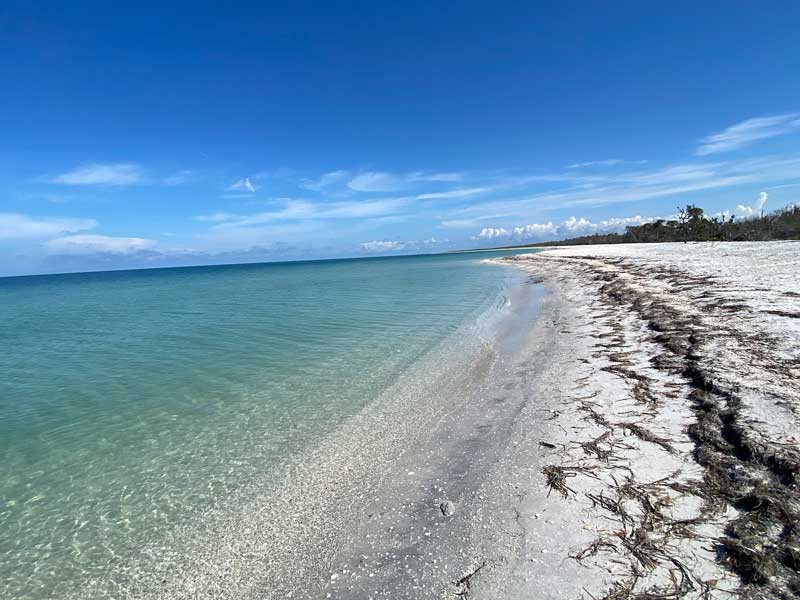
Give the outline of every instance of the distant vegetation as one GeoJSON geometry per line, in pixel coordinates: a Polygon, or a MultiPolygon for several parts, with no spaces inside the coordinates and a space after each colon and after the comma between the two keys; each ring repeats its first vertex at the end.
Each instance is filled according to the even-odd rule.
{"type": "Polygon", "coordinates": [[[595,234],[564,240],[527,244],[526,246],[550,246],[627,243],[682,242],[697,241],[760,241],[800,239],[800,205],[796,205],[758,216],[739,218],[732,215],[727,217],[717,216],[707,217],[702,209],[692,204],[678,209],[677,219],[671,220],[658,220],[638,226],[627,226],[625,233],[595,234]]]}

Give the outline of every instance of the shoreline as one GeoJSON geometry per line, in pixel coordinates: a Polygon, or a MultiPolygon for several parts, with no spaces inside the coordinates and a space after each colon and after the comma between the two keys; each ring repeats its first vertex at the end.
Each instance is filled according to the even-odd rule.
{"type": "Polygon", "coordinates": [[[78,597],[183,598],[315,598],[337,593],[337,586],[353,580],[359,588],[398,590],[406,587],[409,576],[418,580],[405,597],[417,598],[419,589],[433,589],[435,583],[460,577],[460,565],[470,560],[463,545],[472,493],[506,436],[485,437],[487,420],[495,425],[513,418],[512,405],[483,400],[504,372],[507,384],[515,379],[504,364],[505,357],[515,353],[512,332],[500,332],[511,322],[524,322],[518,330],[526,331],[535,317],[537,291],[524,284],[524,275],[509,268],[508,280],[513,283],[491,308],[424,356],[376,399],[290,462],[279,474],[256,480],[220,506],[197,514],[187,526],[167,533],[158,543],[141,548],[138,559],[116,567],[118,585],[113,588],[101,577],[88,581],[78,597]],[[402,570],[398,562],[384,559],[386,550],[407,547],[402,570]],[[454,518],[446,519],[439,506],[448,501],[459,507],[454,518]],[[448,558],[431,565],[427,557],[431,551],[443,556],[447,547],[448,558]],[[348,569],[349,578],[340,577],[342,568],[348,569]]]}
{"type": "MultiPolygon", "coordinates": [[[[179,534],[160,547],[143,549],[159,567],[155,572],[133,572],[118,597],[157,598],[455,598],[695,598],[726,597],[737,592],[778,596],[795,585],[797,491],[793,475],[800,464],[797,439],[799,316],[797,269],[799,244],[782,244],[784,262],[777,261],[773,244],[729,252],[724,246],[600,247],[559,248],[531,254],[487,259],[487,268],[514,268],[528,272],[513,302],[532,303],[503,324],[493,345],[473,339],[468,362],[432,352],[418,373],[406,373],[393,388],[293,463],[276,489],[252,487],[245,502],[202,517],[203,537],[187,548],[179,534]],[[765,263],[773,266],[765,280],[765,263]]],[[[88,587],[82,597],[103,597],[104,589],[88,587]]]]}

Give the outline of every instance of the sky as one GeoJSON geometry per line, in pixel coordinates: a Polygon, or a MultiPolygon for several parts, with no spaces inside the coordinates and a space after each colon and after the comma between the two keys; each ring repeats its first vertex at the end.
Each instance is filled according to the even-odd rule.
{"type": "Polygon", "coordinates": [[[675,214],[677,205],[698,204],[708,212],[746,216],[800,202],[800,2],[461,2],[111,3],[17,2],[0,3],[0,275],[435,252],[545,240],[606,231],[675,214]]]}

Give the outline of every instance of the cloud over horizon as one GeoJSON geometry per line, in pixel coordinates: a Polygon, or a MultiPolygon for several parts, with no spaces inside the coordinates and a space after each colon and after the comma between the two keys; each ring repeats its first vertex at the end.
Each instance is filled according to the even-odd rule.
{"type": "Polygon", "coordinates": [[[58,235],[92,229],[98,225],[97,220],[89,219],[58,217],[32,217],[17,213],[0,213],[0,241],[13,241],[42,239],[58,235]]]}
{"type": "Polygon", "coordinates": [[[431,249],[442,244],[446,244],[450,241],[438,239],[433,237],[423,240],[411,240],[407,241],[391,240],[375,240],[359,243],[362,250],[369,253],[386,252],[398,252],[402,251],[417,252],[431,249]]]}
{"type": "Polygon", "coordinates": [[[630,217],[614,218],[607,219],[594,223],[583,217],[579,218],[572,216],[557,225],[551,221],[518,226],[508,229],[501,227],[484,227],[472,240],[488,240],[505,239],[517,241],[532,240],[540,240],[559,237],[575,237],[584,235],[620,232],[630,225],[639,225],[656,220],[638,215],[630,217]]]}
{"type": "Polygon", "coordinates": [[[153,248],[156,244],[156,240],[134,237],[117,237],[101,235],[79,234],[49,240],[45,245],[50,251],[61,254],[83,255],[104,254],[111,254],[128,255],[153,248]]]}

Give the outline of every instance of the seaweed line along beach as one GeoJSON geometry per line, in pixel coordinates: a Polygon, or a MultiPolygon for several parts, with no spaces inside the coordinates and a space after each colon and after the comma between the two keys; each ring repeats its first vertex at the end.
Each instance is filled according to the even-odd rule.
{"type": "Polygon", "coordinates": [[[733,590],[747,597],[791,597],[798,593],[800,444],[797,412],[800,394],[800,242],[671,244],[569,247],[534,255],[500,259],[527,269],[535,282],[547,284],[561,304],[554,322],[570,351],[552,382],[540,389],[555,399],[540,408],[552,411],[550,432],[538,441],[543,450],[535,465],[545,479],[522,495],[514,510],[529,552],[499,559],[497,573],[475,582],[476,597],[524,597],[517,573],[532,581],[549,575],[527,564],[544,538],[554,542],[547,551],[586,567],[593,577],[577,591],[562,577],[549,582],[562,587],[556,593],[533,585],[536,596],[614,598],[728,597],[733,590]],[[538,520],[544,487],[548,489],[551,519],[573,514],[563,526],[584,538],[579,544],[538,520]]]}

